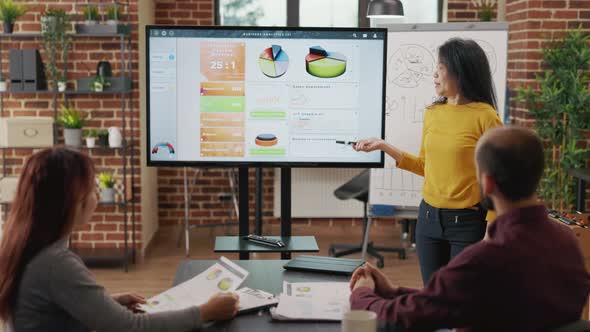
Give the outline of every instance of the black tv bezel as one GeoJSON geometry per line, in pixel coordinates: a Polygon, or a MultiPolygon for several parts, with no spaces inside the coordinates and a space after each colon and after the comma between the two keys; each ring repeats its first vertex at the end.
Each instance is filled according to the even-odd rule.
{"type": "Polygon", "coordinates": [[[150,111],[150,64],[149,55],[151,30],[184,30],[188,29],[201,30],[253,30],[276,31],[326,31],[370,33],[380,32],[385,34],[383,51],[382,104],[382,118],[381,139],[385,138],[385,108],[386,86],[387,44],[387,29],[383,28],[354,28],[310,27],[253,27],[231,26],[199,26],[177,25],[145,25],[145,45],[146,55],[145,60],[146,100],[146,162],[148,167],[205,167],[209,168],[218,167],[262,167],[269,168],[284,167],[307,168],[319,167],[320,168],[384,168],[384,152],[380,150],[380,162],[287,162],[265,161],[183,161],[176,160],[172,161],[151,160],[151,150],[150,111]]]}

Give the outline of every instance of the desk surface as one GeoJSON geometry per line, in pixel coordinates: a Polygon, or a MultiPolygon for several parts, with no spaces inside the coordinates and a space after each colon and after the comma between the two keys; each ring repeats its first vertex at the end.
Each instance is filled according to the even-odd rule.
{"type": "MultiPolygon", "coordinates": [[[[259,289],[275,294],[281,293],[283,280],[292,282],[349,281],[348,277],[344,276],[304,272],[287,271],[283,269],[283,265],[289,261],[285,260],[240,260],[234,262],[248,270],[250,274],[242,285],[252,288],[259,289]]],[[[225,331],[229,332],[240,331],[251,331],[264,332],[268,331],[295,332],[303,331],[308,332],[338,332],[342,329],[340,322],[282,322],[272,321],[267,309],[260,312],[240,315],[230,321],[224,322],[217,322],[202,331],[225,331]]],[[[200,261],[184,261],[178,266],[174,282],[174,286],[201,273],[216,262],[212,260],[202,260],[200,261]]]]}

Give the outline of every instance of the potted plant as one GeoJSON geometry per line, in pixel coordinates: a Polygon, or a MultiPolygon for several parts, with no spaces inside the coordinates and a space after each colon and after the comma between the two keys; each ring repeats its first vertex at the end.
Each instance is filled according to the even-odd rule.
{"type": "Polygon", "coordinates": [[[94,148],[96,144],[96,140],[98,135],[98,131],[95,129],[94,128],[86,130],[85,136],[86,138],[86,144],[88,148],[94,148]]]}
{"type": "Polygon", "coordinates": [[[472,0],[472,3],[477,10],[478,12],[478,16],[481,22],[482,21],[487,22],[492,21],[493,17],[493,10],[496,4],[497,0],[472,0]]]}
{"type": "Polygon", "coordinates": [[[48,81],[52,82],[49,89],[54,91],[59,89],[60,72],[57,66],[58,59],[67,64],[67,59],[71,44],[71,38],[67,33],[71,28],[69,16],[64,10],[49,9],[45,12],[41,19],[42,30],[44,51],[46,56],[45,67],[45,71],[48,81]]]}
{"type": "Polygon", "coordinates": [[[100,92],[104,91],[104,88],[108,87],[112,84],[104,79],[106,78],[102,75],[98,75],[91,81],[90,86],[90,90],[96,92],[100,92]]]}
{"type": "Polygon", "coordinates": [[[59,92],[65,92],[67,85],[67,83],[62,73],[59,73],[57,76],[57,87],[59,92]]]}
{"type": "Polygon", "coordinates": [[[13,31],[14,26],[14,22],[20,17],[26,14],[27,10],[27,6],[20,4],[16,4],[11,0],[0,0],[0,18],[3,22],[4,33],[11,34],[13,31]]]}
{"type": "Polygon", "coordinates": [[[61,105],[61,112],[58,116],[58,121],[64,128],[64,132],[65,144],[76,147],[80,147],[82,139],[82,129],[84,122],[82,115],[78,112],[71,106],[61,105]]]}
{"type": "Polygon", "coordinates": [[[109,134],[107,130],[106,129],[102,129],[97,131],[98,143],[98,145],[103,147],[107,147],[109,143],[108,140],[109,134]]]}
{"type": "Polygon", "coordinates": [[[41,16],[41,30],[42,34],[49,32],[55,32],[66,25],[70,22],[69,16],[65,10],[59,9],[49,9],[41,16]]]}
{"type": "Polygon", "coordinates": [[[115,201],[115,192],[114,188],[115,182],[112,174],[107,172],[103,172],[98,175],[99,187],[101,188],[100,201],[104,203],[111,203],[115,201]]]}
{"type": "Polygon", "coordinates": [[[590,128],[590,52],[590,35],[580,29],[573,31],[569,31],[564,38],[550,43],[542,50],[544,72],[536,77],[538,89],[519,87],[517,100],[525,102],[527,108],[535,120],[534,127],[539,135],[547,145],[545,152],[545,167],[542,180],[539,186],[539,196],[543,198],[548,207],[563,213],[572,211],[576,197],[576,188],[574,179],[567,171],[585,167],[590,156],[590,152],[585,146],[585,138],[590,128]]]}
{"type": "Polygon", "coordinates": [[[99,15],[98,10],[96,7],[88,5],[83,10],[83,15],[85,19],[85,24],[88,25],[96,25],[99,18],[99,15]]]}
{"type": "Polygon", "coordinates": [[[116,5],[110,6],[107,9],[107,15],[108,21],[107,19],[107,24],[112,25],[117,25],[121,17],[121,12],[119,7],[115,4],[116,5]]]}
{"type": "Polygon", "coordinates": [[[0,77],[0,92],[6,92],[7,90],[7,83],[5,79],[1,74],[0,77]]]}

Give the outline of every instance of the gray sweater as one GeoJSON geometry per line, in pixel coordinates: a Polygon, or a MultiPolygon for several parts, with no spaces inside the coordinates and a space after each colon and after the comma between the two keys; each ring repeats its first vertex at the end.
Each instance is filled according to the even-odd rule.
{"type": "Polygon", "coordinates": [[[68,249],[66,240],[62,240],[41,251],[26,267],[18,291],[18,296],[13,316],[13,325],[16,332],[35,331],[54,332],[94,331],[101,332],[131,331],[135,332],[144,331],[191,331],[201,326],[200,313],[197,307],[176,311],[153,314],[135,314],[112,299],[102,286],[98,285],[94,278],[78,256],[68,249]]]}

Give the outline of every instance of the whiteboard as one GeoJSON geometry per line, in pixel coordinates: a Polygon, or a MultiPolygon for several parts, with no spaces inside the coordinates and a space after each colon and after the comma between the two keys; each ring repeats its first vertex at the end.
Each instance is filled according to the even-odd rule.
{"type": "MultiPolygon", "coordinates": [[[[423,120],[425,107],[431,104],[436,98],[433,80],[433,75],[436,64],[438,47],[450,38],[457,37],[473,39],[486,51],[490,64],[496,91],[500,118],[504,119],[507,61],[508,23],[493,23],[446,23],[424,24],[392,24],[379,26],[388,29],[386,100],[385,140],[398,148],[411,154],[418,155],[421,141],[423,120]]],[[[395,168],[395,161],[387,155],[383,169],[372,169],[369,196],[369,204],[380,204],[404,207],[417,207],[422,199],[423,178],[412,173],[395,168]]]]}

